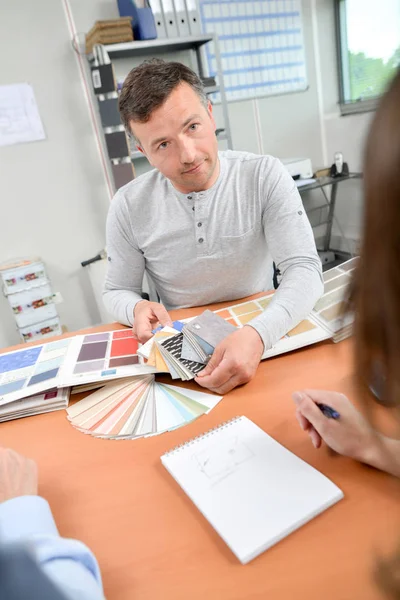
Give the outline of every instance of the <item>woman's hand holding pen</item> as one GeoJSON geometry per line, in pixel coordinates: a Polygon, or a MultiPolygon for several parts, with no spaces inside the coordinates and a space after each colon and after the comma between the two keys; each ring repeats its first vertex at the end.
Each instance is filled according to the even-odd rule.
{"type": "Polygon", "coordinates": [[[322,440],[331,448],[341,454],[364,462],[368,462],[369,455],[377,450],[377,446],[381,444],[380,436],[353,405],[345,395],[336,392],[316,390],[304,390],[293,393],[293,398],[296,405],[296,417],[302,429],[308,432],[314,446],[319,449],[322,440]],[[340,418],[327,418],[319,407],[322,405],[327,405],[339,413],[340,418]]]}
{"type": "Polygon", "coordinates": [[[316,390],[304,390],[293,393],[293,398],[296,405],[296,417],[302,429],[308,432],[313,444],[318,449],[321,445],[322,440],[332,449],[341,454],[355,459],[400,477],[400,440],[389,438],[376,431],[353,405],[345,395],[336,392],[316,390]],[[338,415],[328,419],[321,407],[332,409],[338,415]]]}

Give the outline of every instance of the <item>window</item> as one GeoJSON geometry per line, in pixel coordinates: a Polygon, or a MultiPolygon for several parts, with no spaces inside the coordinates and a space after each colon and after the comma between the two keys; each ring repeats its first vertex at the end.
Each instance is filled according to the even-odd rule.
{"type": "Polygon", "coordinates": [[[340,88],[340,101],[342,114],[346,114],[375,109],[377,98],[382,94],[390,80],[400,66],[400,0],[381,0],[377,2],[373,0],[336,0],[337,40],[338,44],[340,88]]]}

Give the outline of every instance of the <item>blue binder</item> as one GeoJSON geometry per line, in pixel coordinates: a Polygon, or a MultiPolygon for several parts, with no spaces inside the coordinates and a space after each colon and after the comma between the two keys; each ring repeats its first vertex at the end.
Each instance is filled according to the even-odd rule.
{"type": "Polygon", "coordinates": [[[132,17],[132,25],[135,40],[145,40],[157,38],[157,32],[153,13],[147,0],[144,0],[144,6],[141,8],[137,7],[134,0],[118,0],[118,9],[121,17],[126,17],[128,16],[132,17]]]}

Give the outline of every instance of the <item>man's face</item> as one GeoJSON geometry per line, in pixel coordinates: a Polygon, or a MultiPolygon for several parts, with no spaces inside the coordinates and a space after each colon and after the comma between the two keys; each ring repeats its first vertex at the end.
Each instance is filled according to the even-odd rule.
{"type": "Polygon", "coordinates": [[[153,112],[148,122],[142,123],[131,121],[131,129],[135,136],[140,142],[138,149],[144,153],[152,166],[158,169],[164,176],[168,178],[177,190],[183,193],[195,192],[207,189],[213,185],[218,177],[219,172],[218,149],[215,133],[216,126],[212,113],[212,108],[210,102],[206,110],[195,91],[187,83],[182,83],[175,88],[162,106],[153,112]]]}

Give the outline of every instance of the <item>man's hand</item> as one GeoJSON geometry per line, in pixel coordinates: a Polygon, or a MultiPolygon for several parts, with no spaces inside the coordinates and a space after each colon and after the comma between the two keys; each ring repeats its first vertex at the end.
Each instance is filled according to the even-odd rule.
{"type": "Polygon", "coordinates": [[[34,461],[26,458],[11,449],[0,448],[0,503],[10,499],[25,495],[37,495],[38,487],[38,481],[37,466],[34,461]]]}
{"type": "Polygon", "coordinates": [[[244,326],[228,336],[216,347],[210,360],[204,370],[199,373],[195,380],[199,385],[217,393],[222,394],[226,393],[239,385],[246,383],[252,379],[255,374],[264,350],[264,346],[261,338],[255,329],[250,326],[244,326]]]}
{"type": "Polygon", "coordinates": [[[134,336],[142,343],[144,343],[152,337],[152,330],[156,328],[160,323],[163,326],[172,326],[172,321],[168,313],[162,304],[145,300],[141,300],[136,305],[134,309],[134,321],[132,329],[134,336]]]}

